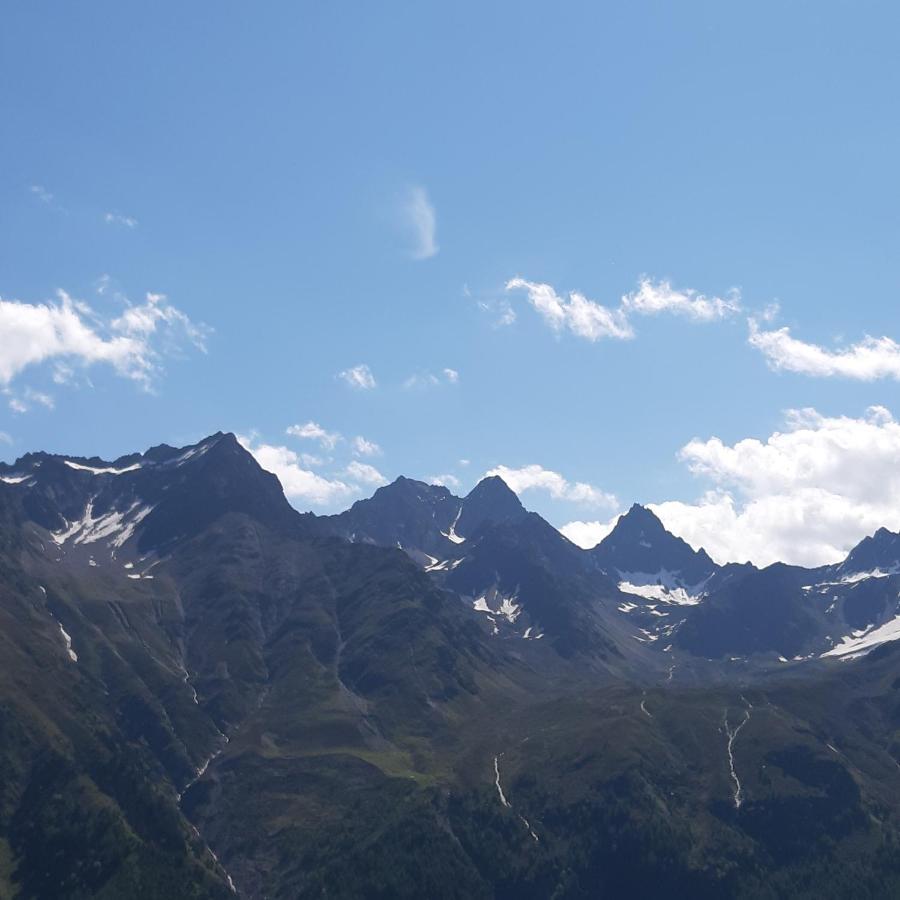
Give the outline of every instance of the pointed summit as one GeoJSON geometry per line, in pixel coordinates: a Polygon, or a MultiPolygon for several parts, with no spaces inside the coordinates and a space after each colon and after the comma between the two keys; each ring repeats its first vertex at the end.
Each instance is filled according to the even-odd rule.
{"type": "Polygon", "coordinates": [[[649,509],[635,502],[628,511],[620,517],[616,527],[624,534],[631,533],[645,533],[651,535],[655,534],[660,535],[667,533],[662,521],[649,509]]]}
{"type": "Polygon", "coordinates": [[[894,533],[883,527],[877,530],[873,535],[865,538],[853,548],[839,568],[842,573],[858,573],[879,570],[883,572],[900,569],[900,533],[894,533]]]}
{"type": "Polygon", "coordinates": [[[480,481],[464,499],[460,516],[456,526],[457,533],[469,537],[486,521],[501,522],[519,518],[527,514],[518,497],[500,476],[488,476],[480,481]]]}
{"type": "Polygon", "coordinates": [[[611,574],[622,573],[653,575],[667,573],[687,585],[698,584],[711,575],[717,567],[703,549],[696,551],[682,539],[668,532],[658,517],[650,510],[638,504],[634,504],[627,513],[621,516],[612,531],[591,552],[598,564],[611,574]]]}
{"type": "Polygon", "coordinates": [[[451,527],[460,510],[460,501],[447,488],[400,476],[395,481],[376,490],[372,497],[357,501],[347,510],[337,515],[317,517],[317,527],[355,543],[361,542],[401,548],[407,551],[426,555],[427,559],[445,559],[452,548],[452,543],[441,533],[451,527]]]}

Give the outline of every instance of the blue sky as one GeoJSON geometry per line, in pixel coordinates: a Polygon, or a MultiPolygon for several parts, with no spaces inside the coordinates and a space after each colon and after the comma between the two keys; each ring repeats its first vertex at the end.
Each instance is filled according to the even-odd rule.
{"type": "Polygon", "coordinates": [[[219,429],[236,431],[292,484],[296,506],[329,511],[371,491],[378,477],[451,475],[463,490],[498,466],[553,524],[595,522],[589,542],[631,501],[659,504],[670,527],[726,556],[813,562],[833,557],[877,523],[900,527],[892,495],[871,482],[848,491],[846,472],[861,468],[890,481],[900,455],[895,423],[900,331],[898,193],[900,63],[894,45],[900,12],[889,3],[582,3],[326,4],[322,3],[6,4],[0,35],[0,94],[4,127],[0,173],[0,429],[5,460],[35,448],[109,457],[164,441],[178,445],[219,429]],[[583,295],[590,325],[609,313],[631,336],[601,334],[578,318],[569,292],[583,295]],[[355,387],[339,375],[364,364],[375,386],[355,387]],[[708,316],[697,314],[697,296],[727,304],[708,316]],[[774,486],[758,474],[774,467],[795,473],[774,486]],[[550,286],[554,310],[534,304],[538,285],[550,286]],[[298,437],[310,422],[336,438],[298,437]],[[536,287],[505,290],[515,277],[536,287]],[[764,339],[750,345],[751,318],[764,339]],[[650,314],[641,296],[665,307],[650,314]],[[363,453],[356,436],[379,447],[363,453]]]}

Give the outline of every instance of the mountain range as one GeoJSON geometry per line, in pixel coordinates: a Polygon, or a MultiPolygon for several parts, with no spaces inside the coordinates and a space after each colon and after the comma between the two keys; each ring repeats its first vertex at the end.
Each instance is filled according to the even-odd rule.
{"type": "Polygon", "coordinates": [[[463,498],[442,487],[400,477],[336,516],[301,515],[233,435],[218,433],[184,449],[162,445],[112,461],[33,452],[0,470],[0,898],[411,897],[509,898],[897,896],[900,885],[900,537],[882,528],[831,567],[722,565],[667,531],[652,511],[635,504],[594,549],[580,549],[523,504],[499,477],[486,478],[463,498]]]}

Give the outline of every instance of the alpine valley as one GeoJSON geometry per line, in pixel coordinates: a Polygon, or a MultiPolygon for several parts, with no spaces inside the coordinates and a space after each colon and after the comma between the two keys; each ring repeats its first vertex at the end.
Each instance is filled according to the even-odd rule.
{"type": "Polygon", "coordinates": [[[401,478],[337,516],[301,515],[233,435],[218,433],[189,448],[158,447],[112,461],[32,453],[0,468],[0,898],[301,898],[900,897],[900,535],[881,529],[834,566],[722,565],[668,532],[651,511],[635,505],[596,548],[581,550],[523,504],[500,478],[486,478],[462,499],[441,487],[401,478]]]}

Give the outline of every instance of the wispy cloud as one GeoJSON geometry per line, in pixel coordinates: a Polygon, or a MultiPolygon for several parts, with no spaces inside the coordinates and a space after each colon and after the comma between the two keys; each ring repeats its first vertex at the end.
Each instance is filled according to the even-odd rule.
{"type": "Polygon", "coordinates": [[[368,365],[364,364],[359,364],[338,373],[337,377],[343,380],[346,384],[355,389],[364,390],[369,390],[374,389],[377,385],[376,379],[368,365]]]}
{"type": "Polygon", "coordinates": [[[341,434],[337,432],[330,432],[314,421],[310,421],[304,424],[297,424],[289,426],[286,430],[286,434],[299,438],[317,441],[322,447],[328,450],[332,450],[343,438],[341,434]]]}
{"type": "Polygon", "coordinates": [[[548,326],[558,333],[565,331],[591,341],[603,339],[629,340],[635,336],[632,317],[667,313],[681,316],[699,322],[709,322],[724,319],[740,311],[740,299],[737,291],[731,291],[726,298],[705,296],[690,289],[678,290],[665,280],[655,282],[649,279],[641,279],[637,290],[621,297],[617,307],[605,306],[590,299],[578,291],[572,291],[562,297],[550,284],[528,281],[517,276],[506,283],[506,291],[524,290],[532,307],[538,312],[548,326]]]}
{"type": "MultiPolygon", "coordinates": [[[[517,315],[514,308],[506,298],[492,298],[477,301],[478,309],[492,317],[494,328],[503,328],[514,324],[517,320],[517,315]]],[[[507,289],[510,289],[508,282],[507,289]]]]}
{"type": "Polygon", "coordinates": [[[38,184],[29,186],[30,193],[38,199],[42,203],[48,205],[52,205],[54,201],[54,196],[45,186],[38,184]]]}
{"type": "Polygon", "coordinates": [[[24,413],[28,411],[35,405],[39,405],[49,410],[53,410],[56,402],[52,396],[44,392],[27,387],[21,392],[17,392],[5,386],[1,391],[8,399],[8,406],[15,413],[24,413]]]}
{"type": "Polygon", "coordinates": [[[382,453],[382,449],[376,442],[368,440],[361,436],[357,436],[352,439],[352,444],[354,455],[369,457],[380,456],[382,453]]]}
{"type": "Polygon", "coordinates": [[[750,319],[749,344],[763,354],[771,368],[778,371],[788,371],[816,377],[843,377],[857,380],[870,381],[885,378],[900,380],[900,344],[885,336],[878,338],[867,335],[859,342],[841,350],[829,350],[819,345],[794,338],[787,327],[773,330],[762,330],[754,319],[750,319]]]}
{"type": "Polygon", "coordinates": [[[109,211],[103,214],[104,222],[111,225],[132,229],[136,228],[139,224],[137,219],[133,217],[109,211]]]}
{"type": "Polygon", "coordinates": [[[435,210],[424,187],[411,185],[406,191],[401,201],[400,208],[403,224],[410,237],[410,253],[415,260],[424,260],[435,256],[439,250],[436,240],[437,223],[435,210]]]}
{"type": "Polygon", "coordinates": [[[439,375],[428,371],[413,374],[406,379],[403,383],[403,387],[408,390],[421,389],[443,385],[453,385],[459,382],[460,376],[457,370],[450,368],[443,368],[439,375]]]}

